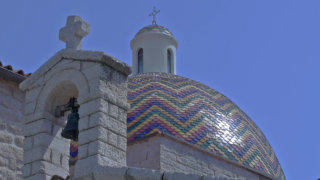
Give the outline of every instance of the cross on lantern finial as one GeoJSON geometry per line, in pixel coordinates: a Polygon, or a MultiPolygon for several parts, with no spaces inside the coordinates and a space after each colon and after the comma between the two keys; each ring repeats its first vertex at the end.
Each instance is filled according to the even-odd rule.
{"type": "Polygon", "coordinates": [[[161,10],[156,10],[155,6],[154,8],[153,6],[153,12],[149,14],[149,16],[153,16],[152,26],[153,25],[157,25],[156,20],[156,16],[160,11],[161,10]]]}
{"type": "Polygon", "coordinates": [[[59,32],[59,39],[64,42],[66,42],[66,49],[70,49],[81,50],[82,46],[82,41],[81,43],[82,38],[89,34],[90,30],[90,25],[86,22],[79,16],[75,15],[74,15],[67,17],[67,22],[65,27],[61,28],[59,32]]]}

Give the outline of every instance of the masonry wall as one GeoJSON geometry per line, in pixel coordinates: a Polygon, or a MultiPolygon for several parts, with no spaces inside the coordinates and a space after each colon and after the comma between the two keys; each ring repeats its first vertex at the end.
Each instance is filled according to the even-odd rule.
{"type": "Polygon", "coordinates": [[[22,128],[24,117],[22,110],[22,105],[24,100],[25,94],[18,89],[18,84],[11,81],[8,81],[0,77],[0,179],[21,179],[22,175],[21,170],[23,163],[23,142],[24,138],[22,128]]]}
{"type": "Polygon", "coordinates": [[[213,157],[207,153],[200,150],[188,144],[186,144],[165,136],[155,136],[147,139],[140,140],[139,142],[129,144],[127,150],[127,165],[132,167],[145,168],[159,170],[166,172],[173,172],[191,174],[195,174],[213,177],[221,177],[233,179],[244,179],[255,180],[268,179],[246,169],[213,157]]]}
{"type": "Polygon", "coordinates": [[[160,170],[160,143],[158,142],[151,141],[147,140],[140,143],[130,144],[129,145],[128,144],[126,156],[127,154],[127,165],[132,167],[136,167],[149,169],[160,170]]]}

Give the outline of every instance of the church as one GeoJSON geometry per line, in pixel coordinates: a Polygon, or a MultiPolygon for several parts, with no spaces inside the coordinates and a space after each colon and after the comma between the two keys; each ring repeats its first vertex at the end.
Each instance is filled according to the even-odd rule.
{"type": "Polygon", "coordinates": [[[90,25],[77,15],[67,17],[66,26],[60,29],[59,39],[66,43],[66,48],[59,51],[31,74],[0,63],[0,179],[96,179],[165,180],[183,179],[198,180],[266,180],[270,179],[284,180],[285,176],[278,160],[266,137],[259,128],[236,104],[219,92],[201,83],[188,78],[176,75],[178,43],[173,34],[165,27],[157,24],[155,16],[159,11],[153,10],[153,24],[144,27],[137,32],[130,43],[132,54],[132,67],[104,52],[98,51],[82,50],[81,40],[90,32],[90,25]]]}

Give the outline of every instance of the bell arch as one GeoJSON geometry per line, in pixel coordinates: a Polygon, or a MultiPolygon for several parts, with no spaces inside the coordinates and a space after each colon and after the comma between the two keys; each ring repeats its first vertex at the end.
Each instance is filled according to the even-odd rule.
{"type": "Polygon", "coordinates": [[[68,102],[67,97],[65,97],[60,92],[64,92],[74,96],[83,98],[89,94],[90,93],[90,89],[89,84],[87,79],[83,73],[77,70],[73,69],[64,69],[59,71],[50,79],[49,79],[44,88],[41,90],[35,111],[38,112],[44,111],[46,112],[53,113],[52,109],[51,109],[53,105],[48,105],[53,102],[51,100],[55,98],[58,99],[54,102],[58,103],[59,102],[68,102]]]}
{"type": "Polygon", "coordinates": [[[45,141],[42,142],[38,145],[43,147],[43,156],[48,156],[48,159],[44,159],[41,163],[54,165],[56,170],[58,173],[53,173],[65,178],[65,177],[73,174],[75,162],[77,161],[78,155],[78,146],[77,142],[68,140],[61,137],[61,132],[66,124],[67,116],[57,116],[56,111],[57,106],[66,105],[71,97],[77,98],[81,97],[84,98],[89,95],[90,89],[86,76],[78,70],[74,69],[58,69],[51,74],[44,86],[41,90],[36,101],[36,106],[34,114],[39,114],[40,117],[46,119],[47,124],[45,125],[51,130],[44,133],[37,134],[33,139],[40,139],[46,137],[45,141]],[[74,154],[74,157],[71,155],[74,154]]]}
{"type": "Polygon", "coordinates": [[[27,178],[48,179],[55,175],[65,178],[73,171],[69,167],[69,149],[70,141],[61,137],[61,131],[66,126],[65,122],[55,116],[55,107],[61,105],[66,104],[70,97],[76,97],[79,107],[79,117],[73,118],[78,120],[78,128],[79,132],[78,139],[79,159],[74,167],[74,178],[81,177],[91,172],[95,171],[96,167],[102,167],[111,165],[116,166],[125,166],[126,162],[126,112],[129,106],[126,100],[127,88],[127,77],[131,72],[131,68],[127,65],[102,52],[94,51],[84,51],[62,50],[55,55],[36,71],[31,77],[20,84],[20,88],[26,92],[26,102],[24,106],[24,110],[26,117],[24,122],[25,126],[24,133],[25,139],[24,154],[23,177],[27,178]],[[112,153],[102,152],[101,148],[112,149],[112,153]]]}

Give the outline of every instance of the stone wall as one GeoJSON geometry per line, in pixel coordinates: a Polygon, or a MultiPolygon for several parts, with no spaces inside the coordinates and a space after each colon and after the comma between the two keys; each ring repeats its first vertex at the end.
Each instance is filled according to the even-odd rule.
{"type": "Polygon", "coordinates": [[[125,167],[103,167],[95,170],[95,171],[80,178],[76,178],[74,179],[81,180],[87,180],[91,179],[98,180],[106,180],[104,179],[111,180],[236,180],[236,178],[220,177],[214,177],[210,176],[193,174],[189,174],[174,172],[167,172],[155,170],[145,169],[141,168],[125,167]]]}
{"type": "Polygon", "coordinates": [[[266,178],[250,170],[214,157],[209,153],[201,150],[192,145],[180,141],[171,137],[163,135],[156,135],[151,137],[144,139],[134,143],[129,143],[127,150],[127,165],[133,167],[153,169],[168,172],[173,172],[190,174],[195,174],[213,177],[221,177],[233,179],[249,179],[256,180],[263,179],[266,178]]]}
{"type": "Polygon", "coordinates": [[[23,163],[23,149],[22,149],[24,137],[22,131],[22,125],[24,118],[22,111],[22,106],[24,99],[24,92],[20,91],[17,83],[0,78],[0,179],[21,179],[21,170],[23,163]]]}
{"type": "Polygon", "coordinates": [[[80,177],[89,173],[100,166],[126,166],[126,147],[127,143],[126,134],[126,112],[129,107],[127,100],[127,76],[132,72],[129,66],[102,52],[94,51],[89,51],[61,50],[52,57],[31,76],[20,84],[20,88],[26,91],[25,111],[26,117],[24,131],[25,138],[23,176],[27,179],[50,179],[54,174],[64,178],[69,175],[68,157],[69,151],[69,141],[61,137],[61,131],[65,124],[64,122],[54,116],[56,107],[67,103],[71,97],[76,97],[79,105],[79,138],[78,142],[79,148],[78,160],[74,168],[74,177],[80,177]]]}
{"type": "Polygon", "coordinates": [[[127,148],[127,164],[128,166],[145,168],[149,169],[160,170],[160,144],[152,141],[145,141],[142,143],[129,144],[127,148]]]}

